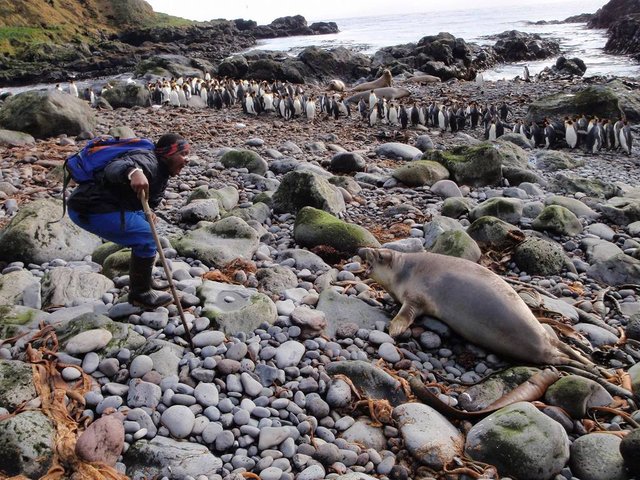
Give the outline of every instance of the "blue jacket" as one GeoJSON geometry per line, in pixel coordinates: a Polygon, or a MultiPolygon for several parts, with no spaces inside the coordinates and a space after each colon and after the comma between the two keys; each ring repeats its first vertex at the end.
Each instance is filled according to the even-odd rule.
{"type": "Polygon", "coordinates": [[[146,150],[130,151],[109,163],[103,171],[95,173],[96,180],[78,185],[71,194],[68,200],[68,207],[81,214],[105,213],[142,210],[142,205],[135,192],[131,187],[127,175],[134,168],[141,168],[149,183],[149,204],[151,208],[157,207],[162,199],[168,183],[169,171],[165,164],[158,160],[154,152],[146,150]]]}

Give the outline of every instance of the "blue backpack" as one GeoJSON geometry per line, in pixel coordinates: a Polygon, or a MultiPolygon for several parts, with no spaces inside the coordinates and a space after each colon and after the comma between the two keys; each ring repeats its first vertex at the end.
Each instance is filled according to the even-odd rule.
{"type": "Polygon", "coordinates": [[[70,180],[74,180],[78,184],[90,182],[95,180],[95,174],[103,170],[112,161],[128,152],[138,150],[146,150],[153,151],[156,147],[151,140],[143,138],[132,138],[124,139],[108,136],[102,136],[91,140],[78,152],[66,159],[64,163],[63,192],[63,218],[66,211],[66,190],[70,180]]]}

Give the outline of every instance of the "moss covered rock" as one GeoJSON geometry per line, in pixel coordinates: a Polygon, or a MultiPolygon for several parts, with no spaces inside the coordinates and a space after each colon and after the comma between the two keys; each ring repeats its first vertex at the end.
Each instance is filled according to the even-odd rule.
{"type": "Polygon", "coordinates": [[[572,264],[560,245],[550,241],[534,237],[530,237],[517,245],[514,251],[513,259],[519,268],[531,275],[536,275],[547,276],[560,274],[563,270],[572,264]]]}
{"type": "Polygon", "coordinates": [[[92,313],[88,313],[79,316],[64,324],[54,326],[62,351],[64,349],[68,341],[80,333],[91,330],[102,329],[106,330],[112,335],[111,339],[105,347],[95,352],[102,357],[108,357],[114,355],[120,348],[126,348],[132,351],[144,345],[146,341],[145,337],[134,331],[133,326],[126,323],[116,322],[105,316],[92,313]]]}
{"type": "Polygon", "coordinates": [[[198,199],[214,199],[218,200],[219,206],[222,210],[228,211],[236,207],[239,201],[239,191],[234,187],[229,185],[220,189],[211,189],[206,186],[200,186],[194,189],[189,196],[187,202],[188,203],[198,199]]]}
{"type": "Polygon", "coordinates": [[[606,198],[614,197],[620,193],[619,187],[615,185],[596,178],[586,178],[567,173],[558,173],[552,183],[555,188],[570,193],[583,193],[591,197],[606,198]]]}
{"type": "Polygon", "coordinates": [[[449,197],[444,200],[441,209],[441,214],[446,217],[455,218],[459,218],[464,215],[468,214],[474,206],[472,201],[468,198],[456,197],[449,197]]]}
{"type": "Polygon", "coordinates": [[[251,150],[242,149],[240,150],[230,150],[223,155],[220,160],[223,165],[227,168],[246,168],[251,173],[263,175],[268,171],[268,163],[257,153],[251,150]]]}
{"type": "Polygon", "coordinates": [[[472,221],[484,216],[492,216],[500,219],[506,222],[514,224],[519,222],[523,212],[523,203],[520,199],[512,198],[494,197],[483,202],[472,210],[470,211],[469,216],[472,221]]]}
{"type": "Polygon", "coordinates": [[[107,257],[108,257],[112,254],[124,249],[125,247],[115,243],[111,242],[106,242],[95,249],[92,254],[92,261],[93,261],[101,265],[103,265],[107,257]]]}
{"type": "Polygon", "coordinates": [[[449,178],[449,173],[445,167],[438,162],[423,160],[419,160],[408,163],[396,169],[392,172],[392,176],[404,184],[410,187],[415,187],[427,185],[431,186],[437,181],[449,178]]]}
{"type": "Polygon", "coordinates": [[[535,155],[535,164],[538,169],[549,171],[555,171],[560,170],[573,169],[584,165],[585,163],[583,159],[576,158],[569,154],[561,151],[553,150],[539,150],[535,155]]]}
{"type": "Polygon", "coordinates": [[[43,311],[32,308],[19,305],[0,305],[0,338],[9,338],[21,333],[38,327],[40,321],[46,320],[49,314],[43,311]]]}
{"type": "Polygon", "coordinates": [[[23,475],[29,478],[42,478],[52,465],[56,432],[53,422],[43,413],[39,411],[26,411],[0,422],[0,471],[10,476],[17,475],[23,475]]]}
{"type": "Polygon", "coordinates": [[[561,378],[547,389],[545,396],[545,402],[550,405],[561,407],[574,419],[580,419],[584,418],[589,408],[599,406],[607,406],[611,404],[613,400],[612,396],[599,384],[592,380],[576,375],[571,375],[561,378]]]}
{"type": "Polygon", "coordinates": [[[180,255],[197,259],[209,267],[213,266],[219,268],[238,258],[251,259],[259,244],[259,237],[257,232],[242,219],[232,216],[214,223],[206,222],[201,222],[200,227],[187,232],[172,243],[180,255]]]}
{"type": "Polygon", "coordinates": [[[582,217],[590,219],[595,219],[599,217],[599,213],[594,210],[580,200],[574,198],[557,195],[553,195],[545,198],[545,205],[558,205],[568,209],[578,217],[582,217]]]}
{"type": "Polygon", "coordinates": [[[36,398],[37,394],[33,380],[33,375],[31,365],[22,361],[14,360],[0,360],[0,407],[3,407],[12,412],[21,404],[32,400],[36,398]]]}
{"type": "Polygon", "coordinates": [[[296,213],[302,208],[307,206],[326,211],[335,215],[345,210],[345,205],[343,197],[339,190],[325,179],[316,174],[306,171],[293,171],[288,173],[283,177],[280,185],[272,197],[274,213],[296,213]]]}
{"type": "Polygon", "coordinates": [[[524,239],[524,233],[517,227],[511,224],[493,216],[488,215],[477,218],[468,228],[467,232],[471,238],[473,238],[482,249],[489,249],[499,251],[512,247],[524,239]]]}
{"type": "Polygon", "coordinates": [[[102,272],[105,277],[112,279],[127,274],[128,274],[131,255],[131,248],[125,248],[116,251],[113,253],[107,256],[103,262],[103,268],[102,272]]]}
{"type": "Polygon", "coordinates": [[[566,208],[558,205],[551,205],[544,208],[542,212],[532,221],[532,227],[537,230],[542,231],[548,231],[560,235],[574,236],[582,232],[583,228],[582,224],[575,214],[566,208]]]}
{"type": "Polygon", "coordinates": [[[224,217],[233,216],[240,218],[247,222],[254,220],[262,224],[266,222],[271,213],[271,208],[266,204],[261,202],[257,202],[247,207],[241,208],[235,208],[228,212],[224,217]]]}
{"type": "Polygon", "coordinates": [[[475,262],[479,260],[482,254],[479,246],[467,233],[462,230],[451,230],[442,233],[437,239],[430,252],[462,258],[475,262]]]}
{"type": "Polygon", "coordinates": [[[38,292],[40,288],[40,279],[27,270],[18,270],[0,276],[0,305],[7,305],[22,304],[22,299],[23,293],[26,288],[36,288],[38,292]]]}
{"type": "Polygon", "coordinates": [[[379,243],[373,235],[363,227],[345,222],[324,211],[311,207],[304,207],[299,211],[295,221],[294,232],[294,239],[300,246],[312,247],[323,245],[330,246],[340,252],[349,252],[356,253],[357,249],[363,247],[380,247],[379,243]]]}
{"type": "Polygon", "coordinates": [[[501,475],[508,475],[524,480],[548,480],[560,472],[569,459],[570,442],[564,429],[559,423],[542,413],[529,402],[519,402],[499,410],[476,424],[468,433],[465,446],[465,453],[473,459],[496,466],[501,475]]]}
{"type": "Polygon", "coordinates": [[[7,226],[0,234],[0,259],[10,261],[18,261],[40,264],[59,258],[69,261],[81,260],[86,256],[92,253],[102,242],[98,237],[82,229],[76,225],[66,216],[59,222],[51,223],[52,219],[58,219],[62,214],[62,202],[48,199],[42,199],[24,205],[7,226]]]}
{"type": "Polygon", "coordinates": [[[578,116],[582,115],[595,116],[602,118],[619,118],[622,113],[619,106],[619,98],[613,91],[604,86],[589,86],[576,93],[567,93],[561,92],[539,98],[529,105],[526,120],[540,122],[547,118],[563,118],[567,116],[578,116]]]}

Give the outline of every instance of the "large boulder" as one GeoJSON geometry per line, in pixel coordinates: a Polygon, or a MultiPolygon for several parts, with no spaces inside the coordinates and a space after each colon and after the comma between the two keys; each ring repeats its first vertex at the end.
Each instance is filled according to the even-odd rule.
{"type": "Polygon", "coordinates": [[[464,230],[451,230],[443,233],[439,236],[429,252],[463,258],[475,262],[479,260],[482,254],[479,246],[464,230]]]}
{"type": "Polygon", "coordinates": [[[247,60],[243,55],[233,55],[222,60],[218,67],[218,74],[223,77],[238,78],[243,78],[248,73],[249,67],[247,60]]]}
{"type": "Polygon", "coordinates": [[[598,178],[587,178],[574,174],[564,173],[557,173],[551,185],[557,191],[563,191],[569,193],[583,193],[588,196],[602,198],[610,198],[620,194],[620,188],[614,184],[605,181],[598,178]]]}
{"type": "Polygon", "coordinates": [[[567,208],[557,205],[550,205],[545,207],[543,211],[533,220],[531,226],[535,229],[541,231],[548,231],[554,234],[561,235],[575,236],[582,232],[583,228],[582,224],[576,215],[567,208]]]}
{"type": "Polygon", "coordinates": [[[234,335],[240,332],[247,332],[255,330],[264,322],[271,324],[276,320],[278,315],[276,307],[272,300],[265,294],[241,286],[205,280],[197,290],[197,294],[203,303],[202,315],[210,319],[213,323],[213,328],[221,331],[228,335],[234,335]]]}
{"type": "Polygon", "coordinates": [[[152,56],[138,63],[136,67],[136,73],[141,76],[148,74],[154,74],[160,76],[165,76],[167,71],[172,76],[176,78],[181,77],[194,77],[199,78],[203,77],[202,69],[197,66],[193,60],[182,55],[170,54],[161,54],[152,56]]]}
{"type": "Polygon", "coordinates": [[[264,175],[268,169],[268,164],[259,154],[251,150],[242,149],[240,150],[231,150],[227,152],[221,157],[220,161],[225,168],[246,168],[250,173],[254,173],[260,175],[264,175]]]}
{"type": "Polygon", "coordinates": [[[392,172],[392,176],[404,184],[410,187],[415,187],[428,185],[430,186],[439,180],[448,179],[449,173],[445,167],[438,162],[423,160],[419,160],[408,163],[396,169],[392,172]]]}
{"type": "Polygon", "coordinates": [[[476,187],[499,184],[502,179],[502,169],[503,165],[526,167],[526,152],[513,144],[507,143],[496,145],[486,142],[471,146],[457,146],[448,151],[433,150],[425,152],[422,158],[428,160],[433,160],[443,165],[450,173],[452,179],[458,184],[464,184],[476,187]]]}
{"type": "Polygon", "coordinates": [[[570,442],[564,429],[561,424],[542,413],[529,402],[518,402],[495,412],[472,427],[467,436],[464,452],[473,459],[496,466],[500,473],[524,480],[548,480],[560,472],[569,459],[570,442]]]}
{"type": "Polygon", "coordinates": [[[606,29],[610,27],[615,23],[626,16],[631,13],[640,13],[640,2],[637,0],[609,0],[603,7],[599,8],[593,16],[589,19],[587,24],[588,28],[606,29]]]}
{"type": "Polygon", "coordinates": [[[128,83],[130,84],[118,85],[105,91],[102,96],[114,108],[129,108],[137,106],[149,106],[151,102],[149,90],[144,86],[133,83],[128,83]]]}
{"type": "Polygon", "coordinates": [[[0,129],[0,145],[12,147],[29,145],[32,146],[35,144],[35,139],[30,135],[26,133],[10,130],[0,129]]]}
{"type": "Polygon", "coordinates": [[[494,36],[497,41],[494,45],[494,50],[507,62],[516,62],[526,60],[534,60],[547,58],[556,55],[560,52],[560,45],[556,40],[544,39],[539,35],[534,33],[526,33],[515,30],[510,30],[494,36]]]}
{"type": "Polygon", "coordinates": [[[493,197],[483,202],[468,213],[471,220],[476,220],[482,217],[487,216],[495,217],[509,223],[514,224],[519,222],[523,214],[523,204],[522,200],[515,198],[493,197]]]}
{"type": "Polygon", "coordinates": [[[211,453],[207,447],[196,443],[184,442],[164,437],[158,436],[151,440],[139,440],[133,443],[125,454],[126,474],[133,480],[140,480],[165,476],[173,478],[182,478],[195,477],[202,475],[209,477],[215,476],[222,469],[222,461],[211,453]]]}
{"type": "Polygon", "coordinates": [[[86,256],[91,254],[101,243],[100,238],[82,229],[76,225],[67,217],[62,218],[59,222],[52,223],[52,219],[60,218],[62,214],[62,204],[58,201],[46,199],[42,199],[30,203],[22,207],[17,214],[0,234],[0,259],[11,261],[19,260],[28,263],[42,264],[57,258],[69,261],[81,260],[86,256]]]}
{"type": "Polygon", "coordinates": [[[572,265],[561,246],[551,241],[535,237],[530,237],[525,240],[516,246],[513,256],[514,261],[520,269],[531,275],[536,275],[547,276],[560,274],[562,270],[572,265]]]}
{"type": "Polygon", "coordinates": [[[54,455],[54,446],[56,430],[52,421],[43,413],[39,411],[26,411],[0,422],[0,471],[10,476],[24,475],[28,478],[43,478],[52,465],[54,455]]]}
{"type": "Polygon", "coordinates": [[[0,360],[0,406],[12,412],[20,405],[35,399],[37,395],[33,379],[32,369],[30,365],[21,361],[13,360],[0,360]]]}
{"type": "Polygon", "coordinates": [[[241,218],[231,216],[214,223],[206,222],[201,222],[199,228],[187,232],[173,242],[174,247],[182,256],[196,258],[208,266],[223,267],[228,263],[239,258],[250,260],[259,246],[259,234],[241,218]]]}
{"type": "Polygon", "coordinates": [[[360,247],[380,247],[379,241],[367,230],[359,225],[347,223],[322,210],[311,207],[304,207],[297,213],[294,229],[294,239],[300,246],[313,247],[323,245],[329,246],[340,252],[350,252],[354,255],[360,247]]]}
{"type": "Polygon", "coordinates": [[[97,123],[95,115],[88,103],[75,96],[55,90],[49,90],[27,91],[10,97],[0,106],[0,125],[5,129],[28,133],[36,138],[47,138],[62,134],[77,135],[84,131],[91,131],[95,128],[97,123]]]}
{"type": "Polygon", "coordinates": [[[619,118],[622,114],[619,103],[619,99],[612,90],[604,86],[589,86],[575,93],[560,92],[539,98],[529,105],[526,120],[540,122],[547,118],[560,118],[584,115],[595,116],[602,118],[619,118]]]}
{"type": "Polygon", "coordinates": [[[501,251],[514,246],[524,239],[524,234],[518,227],[496,217],[488,215],[479,217],[468,227],[467,232],[470,237],[474,239],[480,248],[501,251]]]}
{"type": "Polygon", "coordinates": [[[91,303],[100,299],[108,291],[114,287],[114,283],[106,276],[79,268],[61,267],[57,267],[52,269],[46,273],[42,283],[43,305],[45,308],[63,306],[70,306],[74,304],[85,303],[91,303]]]}
{"type": "Polygon", "coordinates": [[[338,76],[347,80],[354,80],[361,77],[369,75],[369,69],[372,61],[367,56],[350,49],[343,47],[339,47],[329,50],[313,46],[304,49],[298,56],[298,60],[304,64],[312,73],[314,77],[321,80],[332,78],[338,76]]]}
{"type": "Polygon", "coordinates": [[[329,183],[327,180],[316,174],[308,171],[293,171],[286,174],[282,179],[280,185],[272,197],[272,205],[275,213],[296,213],[304,207],[311,207],[329,212],[331,214],[337,214],[345,210],[345,205],[343,196],[337,188],[329,183]]]}

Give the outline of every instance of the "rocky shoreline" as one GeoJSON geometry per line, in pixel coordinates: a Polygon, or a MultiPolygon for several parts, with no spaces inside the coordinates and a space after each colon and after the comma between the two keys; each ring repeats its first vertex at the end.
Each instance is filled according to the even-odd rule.
{"type": "MultiPolygon", "coordinates": [[[[283,120],[274,114],[247,116],[237,105],[230,109],[143,107],[97,110],[93,134],[132,130],[136,135],[154,138],[175,130],[191,140],[194,154],[185,172],[171,182],[159,214],[164,246],[187,313],[195,348],[191,350],[174,306],[145,313],[121,301],[128,291],[127,253],[84,234],[69,223],[47,224],[61,214],[60,165],[84,137],[62,136],[37,140],[2,132],[0,174],[1,209],[0,348],[0,472],[38,478],[51,467],[62,424],[72,433],[71,449],[57,446],[64,469],[80,471],[97,460],[130,478],[223,479],[369,479],[468,477],[588,480],[632,478],[637,465],[640,382],[640,221],[638,149],[588,154],[581,150],[533,148],[522,136],[510,135],[486,145],[481,128],[454,133],[420,125],[405,129],[379,124],[372,127],[357,117],[283,120]],[[483,420],[457,420],[418,401],[406,380],[416,374],[448,406],[469,411],[481,410],[540,371],[542,366],[524,366],[469,343],[435,318],[421,318],[408,333],[394,340],[385,331],[399,304],[369,280],[355,247],[369,245],[408,251],[428,250],[480,261],[508,280],[536,313],[555,325],[562,338],[582,346],[600,366],[620,376],[617,387],[568,372],[538,396],[508,406],[483,420]],[[457,169],[451,153],[472,163],[469,171],[457,169]],[[69,410],[69,418],[57,416],[56,407],[69,410]],[[46,394],[54,386],[68,398],[46,394]]],[[[479,102],[497,105],[506,100],[514,118],[526,119],[532,103],[553,92],[579,92],[588,87],[617,87],[625,114],[638,115],[632,80],[553,78],[536,82],[451,82],[421,85],[397,76],[393,84],[411,91],[407,102],[479,102]]],[[[307,84],[304,93],[320,96],[324,90],[307,84]]]]}

